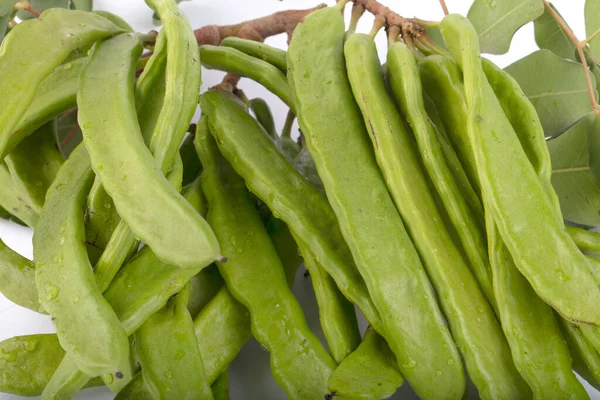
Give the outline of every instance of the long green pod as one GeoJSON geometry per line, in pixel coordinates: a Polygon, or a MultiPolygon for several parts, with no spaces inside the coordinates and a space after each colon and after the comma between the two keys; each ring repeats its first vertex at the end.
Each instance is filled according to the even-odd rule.
{"type": "Polygon", "coordinates": [[[259,83],[282,100],[295,114],[295,109],[292,97],[292,93],[285,75],[276,67],[267,62],[248,55],[233,48],[223,47],[208,45],[202,45],[200,48],[200,54],[202,65],[207,68],[220,70],[236,74],[240,76],[247,77],[259,83]]]}
{"type": "Polygon", "coordinates": [[[250,312],[252,334],[270,353],[272,372],[276,380],[291,398],[298,399],[319,398],[327,393],[327,379],[336,364],[316,337],[309,329],[302,310],[287,284],[284,270],[243,180],[220,154],[214,139],[207,131],[204,136],[196,135],[198,152],[204,168],[202,175],[202,187],[209,205],[207,219],[215,231],[227,260],[227,264],[217,263],[219,270],[231,292],[250,312]]]}
{"type": "Polygon", "coordinates": [[[127,337],[109,304],[102,296],[96,285],[85,247],[83,212],[83,203],[92,182],[93,175],[88,154],[84,146],[79,146],[62,168],[50,189],[33,238],[36,282],[41,304],[51,314],[62,347],[71,354],[82,371],[92,376],[110,374],[122,378],[127,371],[129,348],[127,337]],[[94,332],[93,339],[80,333],[87,326],[93,326],[94,332]]]}
{"type": "Polygon", "coordinates": [[[165,97],[150,140],[149,147],[156,160],[159,167],[165,173],[170,169],[196,109],[200,90],[201,76],[200,62],[196,39],[187,17],[179,9],[176,2],[172,0],[146,0],[147,4],[160,16],[167,43],[167,59],[165,71],[166,84],[165,89],[165,97]]]}
{"type": "Polygon", "coordinates": [[[135,334],[136,350],[142,370],[145,386],[153,399],[212,399],[212,393],[209,383],[205,380],[202,361],[191,317],[187,308],[189,293],[189,284],[179,293],[170,299],[165,307],[150,317],[146,321],[135,334]]]}
{"type": "Polygon", "coordinates": [[[375,329],[384,335],[398,360],[400,370],[420,397],[431,399],[446,398],[461,398],[465,389],[465,378],[456,347],[447,329],[421,262],[391,198],[372,151],[372,147],[347,77],[343,51],[345,36],[344,21],[339,7],[330,7],[313,12],[296,28],[288,52],[288,79],[293,90],[299,121],[309,150],[314,160],[342,232],[381,318],[382,330],[373,324],[375,329]],[[365,188],[364,192],[357,192],[357,188],[365,188]]]}
{"type": "Polygon", "coordinates": [[[81,77],[80,89],[78,93],[79,119],[84,135],[84,142],[90,153],[92,164],[107,191],[112,198],[119,213],[137,237],[146,242],[161,260],[183,268],[196,269],[207,265],[219,256],[218,244],[209,226],[168,182],[143,141],[135,115],[133,96],[134,65],[141,52],[141,47],[137,38],[129,34],[124,34],[100,44],[96,47],[89,63],[81,77]],[[121,63],[113,62],[117,53],[129,62],[125,69],[121,63]],[[102,115],[113,115],[109,120],[102,115]]]}
{"type": "Polygon", "coordinates": [[[354,307],[342,294],[331,277],[319,264],[311,251],[301,240],[296,240],[304,260],[304,266],[309,271],[319,310],[319,321],[327,342],[329,352],[337,364],[341,362],[358,347],[361,339],[354,307]]]}
{"type": "Polygon", "coordinates": [[[0,83],[0,93],[4,93],[0,101],[0,160],[9,152],[8,145],[17,125],[30,105],[41,82],[68,57],[71,51],[88,44],[122,32],[120,28],[101,16],[86,12],[54,8],[43,12],[40,18],[27,21],[17,25],[2,43],[0,49],[0,70],[5,72],[0,83]],[[34,45],[24,47],[20,44],[26,42],[32,37],[37,39],[34,45]]]}
{"type": "Polygon", "coordinates": [[[588,398],[586,391],[573,373],[571,357],[568,346],[565,342],[551,308],[539,298],[529,283],[518,270],[495,225],[493,218],[487,217],[488,237],[494,284],[494,292],[497,299],[500,320],[511,348],[514,361],[521,375],[530,387],[535,399],[559,398],[584,399],[588,398]],[[531,321],[531,315],[535,315],[535,321],[531,321]]]}
{"type": "Polygon", "coordinates": [[[10,248],[0,239],[0,293],[12,302],[21,306],[37,312],[45,312],[39,301],[38,292],[35,280],[35,266],[33,262],[20,255],[10,248]]]}
{"type": "Polygon", "coordinates": [[[249,107],[254,114],[257,120],[268,134],[273,138],[277,138],[277,133],[273,116],[271,110],[269,106],[265,100],[261,98],[255,98],[249,101],[249,107]]]}
{"type": "Polygon", "coordinates": [[[396,359],[384,339],[369,327],[366,332],[362,341],[358,348],[338,365],[329,378],[328,386],[335,399],[344,400],[377,400],[387,398],[393,395],[400,386],[404,383],[404,379],[398,370],[396,359]]]}
{"type": "Polygon", "coordinates": [[[229,391],[229,375],[228,370],[224,371],[212,385],[212,390],[213,396],[215,400],[230,400],[229,391]]]}
{"type": "Polygon", "coordinates": [[[468,136],[481,182],[484,203],[489,206],[500,233],[519,270],[527,279],[538,295],[565,318],[580,323],[589,323],[600,327],[600,311],[597,306],[600,301],[600,287],[586,257],[581,253],[557,219],[554,204],[549,198],[509,121],[506,117],[482,69],[476,32],[468,20],[454,14],[445,18],[442,23],[442,34],[447,45],[463,72],[465,90],[468,107],[468,136]]]}
{"type": "Polygon", "coordinates": [[[45,201],[47,191],[54,180],[57,173],[64,161],[62,155],[56,145],[54,135],[55,125],[53,121],[44,125],[31,136],[27,138],[9,154],[5,157],[5,162],[18,189],[29,198],[32,204],[41,209],[45,201]]]}
{"type": "MultiPolygon", "coordinates": [[[[105,298],[113,309],[127,335],[131,335],[152,315],[165,306],[170,297],[181,291],[190,280],[197,274],[199,270],[184,269],[167,264],[158,259],[150,248],[146,246],[135,255],[118,273],[104,294],[105,298]]],[[[69,397],[69,393],[75,393],[83,387],[90,377],[78,370],[70,357],[66,356],[63,365],[53,376],[47,386],[53,389],[47,393],[58,397],[62,396],[69,397]]],[[[193,198],[198,196],[199,186],[195,187],[186,193],[186,198],[193,198]]],[[[123,379],[123,383],[129,383],[129,379],[123,379]]],[[[100,287],[99,277],[95,276],[100,287]]],[[[121,254],[116,250],[114,254],[121,254]]],[[[197,213],[202,210],[196,209],[197,213]]]]}
{"type": "MultiPolygon", "coordinates": [[[[525,398],[529,393],[512,360],[510,349],[500,325],[492,309],[445,225],[444,218],[428,185],[426,156],[420,157],[424,150],[415,145],[410,133],[405,127],[392,99],[381,94],[386,92],[374,41],[369,35],[353,34],[348,37],[344,47],[349,78],[356,100],[360,107],[374,145],[375,154],[393,198],[420,255],[429,277],[439,297],[439,302],[448,322],[452,334],[464,358],[467,371],[483,398],[525,398]]],[[[420,79],[416,62],[410,49],[396,49],[397,44],[392,44],[393,59],[388,58],[388,72],[392,86],[398,85],[398,95],[408,93],[419,96],[419,83],[406,81],[420,79]],[[403,82],[396,81],[400,66],[403,82]]],[[[423,116],[424,108],[403,101],[403,110],[407,115],[415,132],[428,124],[427,115],[423,116]]],[[[448,167],[443,165],[436,165],[436,170],[448,167]]],[[[450,171],[439,171],[447,177],[450,171]]]]}
{"type": "Polygon", "coordinates": [[[359,307],[369,322],[376,327],[381,327],[379,314],[375,309],[363,281],[354,265],[351,254],[342,236],[334,213],[324,197],[316,191],[312,185],[305,180],[281,153],[273,141],[237,101],[232,95],[221,91],[210,91],[203,94],[200,100],[201,108],[207,116],[211,132],[216,138],[220,150],[244,180],[251,191],[267,204],[277,217],[286,223],[292,232],[309,246],[329,274],[333,277],[341,291],[348,299],[359,307]]]}
{"type": "MultiPolygon", "coordinates": [[[[0,392],[14,394],[20,396],[39,396],[54,372],[57,368],[65,354],[55,334],[37,334],[31,335],[14,337],[0,342],[0,378],[0,392]]],[[[101,385],[103,381],[94,378],[87,387],[101,385]]]]}
{"type": "Polygon", "coordinates": [[[8,138],[4,148],[5,154],[9,154],[20,143],[44,124],[50,121],[56,116],[76,106],[76,94],[78,89],[79,79],[79,75],[89,60],[86,56],[64,64],[59,66],[48,76],[43,80],[38,88],[32,101],[22,118],[18,123],[15,128],[12,135],[8,138]]]}
{"type": "Polygon", "coordinates": [[[585,251],[596,252],[600,252],[600,233],[591,231],[585,229],[567,225],[565,228],[575,243],[581,250],[585,251]]]}
{"type": "Polygon", "coordinates": [[[287,73],[287,62],[285,50],[279,49],[257,41],[230,36],[223,39],[220,44],[222,46],[234,48],[253,57],[260,59],[273,65],[283,72],[284,74],[287,73]]]}
{"type": "Polygon", "coordinates": [[[17,218],[28,226],[35,227],[38,221],[41,209],[31,202],[30,199],[23,195],[13,180],[9,170],[5,163],[0,163],[0,186],[3,190],[0,190],[0,206],[6,210],[12,215],[17,218]]]}
{"type": "MultiPolygon", "coordinates": [[[[545,391],[552,390],[577,394],[581,390],[572,373],[568,354],[561,334],[557,329],[557,323],[550,308],[540,300],[527,281],[516,268],[510,254],[499,236],[493,220],[488,217],[488,237],[495,295],[498,306],[498,315],[512,351],[513,358],[521,374],[532,388],[537,397],[544,398],[545,391]],[[558,386],[551,389],[547,385],[548,381],[558,382],[558,386]],[[531,315],[536,315],[536,323],[530,323],[531,315]]],[[[454,144],[464,143],[456,151],[461,154],[461,162],[466,171],[476,169],[471,151],[465,142],[467,135],[466,118],[467,110],[462,83],[462,76],[456,64],[446,57],[430,56],[420,63],[423,81],[432,97],[438,105],[438,109],[450,137],[454,136],[454,144]]],[[[479,187],[478,176],[475,184],[479,187]]]]}
{"type": "Polygon", "coordinates": [[[387,59],[389,83],[392,94],[402,113],[411,127],[426,170],[442,202],[468,256],[472,270],[488,302],[495,307],[492,284],[489,271],[489,263],[484,257],[486,245],[486,238],[482,220],[473,213],[452,174],[437,138],[436,129],[429,118],[424,105],[422,87],[417,62],[412,51],[403,42],[394,42],[388,49],[387,59]]]}
{"type": "Polygon", "coordinates": [[[573,360],[573,369],[582,377],[598,390],[600,390],[600,354],[591,346],[582,333],[579,325],[571,323],[559,317],[557,319],[559,323],[565,339],[569,347],[573,360]]]}

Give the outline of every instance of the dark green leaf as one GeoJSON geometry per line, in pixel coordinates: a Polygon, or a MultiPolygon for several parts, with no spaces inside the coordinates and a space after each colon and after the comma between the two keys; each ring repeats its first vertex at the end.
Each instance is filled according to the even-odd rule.
{"type": "Polygon", "coordinates": [[[583,118],[565,132],[547,143],[551,155],[553,171],[552,184],[559,198],[564,219],[578,224],[590,226],[600,224],[600,182],[593,170],[597,163],[597,144],[600,133],[600,124],[594,114],[590,113],[583,118]]]}
{"type": "Polygon", "coordinates": [[[508,51],[513,36],[518,29],[525,24],[534,20],[540,16],[544,10],[543,4],[541,0],[475,0],[469,11],[467,16],[479,34],[481,50],[482,53],[503,54],[508,51]]]}
{"type": "MultiPolygon", "coordinates": [[[[534,22],[535,39],[540,49],[546,49],[561,57],[575,60],[576,47],[568,37],[564,30],[560,26],[548,11],[544,9],[544,13],[538,18],[534,22]]],[[[550,4],[553,9],[558,12],[554,6],[550,4]]]]}
{"type": "Polygon", "coordinates": [[[0,0],[0,43],[1,43],[7,31],[8,27],[8,23],[11,18],[12,9],[16,2],[16,0],[0,0]]]}
{"type": "MultiPolygon", "coordinates": [[[[69,0],[29,0],[29,3],[32,8],[38,12],[41,13],[46,10],[52,8],[69,8],[69,0]]],[[[32,19],[37,17],[29,12],[25,10],[19,10],[16,16],[23,20],[32,19]]]]}
{"type": "Polygon", "coordinates": [[[93,7],[93,0],[71,0],[71,2],[70,7],[73,9],[85,11],[92,11],[93,7]]]}
{"type": "Polygon", "coordinates": [[[588,43],[590,51],[596,63],[600,62],[600,0],[586,0],[584,11],[585,15],[586,36],[589,41],[588,43]]]}
{"type": "Polygon", "coordinates": [[[543,126],[546,136],[556,136],[578,121],[591,110],[585,74],[580,64],[560,57],[547,50],[539,50],[507,67],[506,71],[516,79],[525,93],[536,108],[543,126]]]}
{"type": "Polygon", "coordinates": [[[81,143],[83,139],[81,131],[77,121],[77,109],[73,109],[68,111],[56,118],[57,127],[56,131],[57,141],[57,145],[66,159],[80,142],[81,143]]]}

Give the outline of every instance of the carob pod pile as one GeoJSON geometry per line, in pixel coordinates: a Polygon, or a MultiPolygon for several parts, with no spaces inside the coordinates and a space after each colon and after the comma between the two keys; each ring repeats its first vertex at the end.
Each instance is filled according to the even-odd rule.
{"type": "Polygon", "coordinates": [[[427,38],[415,19],[402,27],[378,13],[370,35],[354,32],[361,14],[376,2],[356,1],[349,30],[342,19],[346,0],[334,6],[286,12],[238,25],[193,30],[174,0],[146,0],[164,26],[159,34],[138,34],[113,14],[55,8],[10,28],[0,47],[0,181],[0,214],[34,228],[34,261],[24,259],[0,241],[0,292],[18,305],[50,315],[58,333],[15,337],[0,343],[0,392],[51,399],[67,399],[87,386],[107,385],[119,399],[229,399],[229,365],[252,336],[269,352],[273,377],[291,399],[377,399],[390,397],[406,380],[422,399],[463,399],[469,377],[483,399],[589,398],[573,369],[594,387],[600,387],[600,267],[591,254],[600,250],[600,235],[581,228],[565,227],[558,199],[552,186],[550,158],[537,112],[512,76],[480,56],[478,35],[468,18],[451,13],[438,24],[445,49],[427,38]],[[290,287],[302,261],[312,281],[326,344],[319,342],[290,287]],[[257,81],[290,108],[283,131],[278,132],[269,105],[261,98],[248,99],[237,86],[241,76],[257,81]],[[58,118],[76,112],[81,136],[66,159],[59,150],[58,118]],[[200,94],[201,66],[228,73],[220,85],[200,94]],[[385,25],[388,39],[386,67],[382,68],[373,39],[385,25]],[[286,32],[291,40],[287,52],[262,43],[266,36],[286,32]],[[360,310],[370,325],[361,339],[354,307],[360,310]],[[296,117],[302,134],[296,142],[291,136],[296,117]],[[198,102],[203,116],[192,121],[198,102]]]}

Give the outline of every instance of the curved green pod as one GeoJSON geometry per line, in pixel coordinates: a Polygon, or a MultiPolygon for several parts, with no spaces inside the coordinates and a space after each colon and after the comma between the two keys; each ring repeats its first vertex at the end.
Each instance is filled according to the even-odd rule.
{"type": "Polygon", "coordinates": [[[116,316],[96,285],[85,247],[83,212],[83,203],[92,182],[93,174],[86,148],[80,145],[61,169],[49,192],[33,237],[36,281],[41,303],[53,318],[61,344],[73,357],[78,366],[89,375],[96,376],[107,374],[123,377],[128,369],[129,342],[116,316]],[[86,326],[93,326],[95,334],[93,338],[80,334],[86,326]]]}
{"type": "Polygon", "coordinates": [[[273,65],[283,72],[284,74],[287,73],[287,63],[285,50],[282,50],[260,42],[231,36],[225,38],[221,41],[220,46],[231,47],[251,56],[260,59],[273,65]]]}
{"type": "Polygon", "coordinates": [[[480,179],[484,202],[489,207],[501,235],[519,270],[529,282],[539,296],[565,318],[580,323],[589,323],[600,327],[600,310],[597,306],[600,301],[600,285],[587,260],[570,238],[563,225],[557,221],[555,205],[548,196],[521,144],[484,74],[480,59],[476,32],[468,20],[454,14],[445,18],[442,23],[442,34],[451,53],[455,56],[464,76],[464,85],[468,107],[468,136],[480,179]],[[534,240],[531,245],[523,245],[534,240]]]}
{"type": "Polygon", "coordinates": [[[44,308],[40,305],[37,287],[35,281],[35,266],[33,262],[20,255],[8,247],[5,243],[0,240],[0,292],[8,299],[14,303],[37,312],[44,312],[44,308]]]}
{"type": "Polygon", "coordinates": [[[215,232],[227,259],[227,263],[216,263],[231,293],[250,311],[252,333],[270,353],[272,373],[291,399],[319,398],[327,393],[326,382],[336,363],[308,327],[303,311],[287,285],[284,270],[243,180],[219,153],[215,140],[207,131],[203,136],[196,135],[197,146],[204,169],[202,175],[202,187],[209,206],[207,218],[215,232]]]}
{"type": "Polygon", "coordinates": [[[397,362],[392,352],[384,339],[369,327],[366,332],[362,341],[356,350],[342,361],[329,377],[328,386],[335,399],[344,400],[377,400],[387,398],[393,395],[400,386],[404,383],[404,379],[398,370],[397,362]]]}
{"type": "Polygon", "coordinates": [[[35,227],[38,221],[41,209],[41,208],[30,202],[30,199],[23,195],[14,182],[6,164],[2,162],[0,165],[0,186],[3,190],[0,190],[0,206],[6,210],[12,215],[17,218],[28,226],[35,227]]]}
{"type": "Polygon", "coordinates": [[[6,71],[0,83],[0,93],[4,93],[0,101],[0,159],[3,159],[10,149],[9,144],[19,122],[29,107],[41,82],[68,57],[73,50],[102,39],[121,33],[123,30],[101,16],[86,12],[54,8],[43,12],[40,18],[26,21],[16,26],[2,43],[0,49],[0,70],[6,71]],[[36,37],[35,45],[24,47],[20,44],[36,37]]]}
{"type": "Polygon", "coordinates": [[[200,100],[201,108],[207,116],[211,132],[216,139],[220,150],[244,180],[249,189],[263,201],[273,212],[275,217],[285,222],[296,237],[301,238],[322,261],[322,265],[333,278],[344,295],[351,301],[358,306],[371,324],[380,328],[380,319],[367,291],[365,284],[354,265],[351,254],[343,238],[335,215],[324,197],[298,173],[256,121],[246,111],[233,95],[220,91],[210,91],[203,94],[200,100]]]}
{"type": "Polygon", "coordinates": [[[268,134],[273,138],[277,138],[278,137],[273,116],[271,110],[269,106],[265,100],[261,98],[255,98],[249,101],[249,107],[254,114],[257,120],[268,134]]]}
{"type": "Polygon", "coordinates": [[[200,54],[202,65],[209,69],[215,69],[233,73],[240,76],[247,77],[259,83],[282,100],[295,114],[295,107],[293,102],[291,90],[284,74],[276,67],[264,61],[246,54],[233,48],[205,45],[200,46],[200,54]]]}
{"type": "Polygon", "coordinates": [[[400,370],[420,397],[428,399],[457,399],[462,397],[465,387],[465,379],[454,342],[447,329],[422,264],[391,198],[372,151],[372,146],[347,78],[343,50],[345,35],[344,21],[339,7],[331,7],[312,12],[296,28],[288,52],[288,79],[293,91],[299,121],[308,149],[312,155],[344,237],[368,289],[369,294],[381,317],[382,329],[373,323],[374,328],[384,336],[396,356],[400,370]]]}
{"type": "Polygon", "coordinates": [[[96,47],[91,60],[81,77],[80,89],[78,93],[79,119],[84,136],[84,142],[90,153],[92,165],[115,204],[117,210],[134,234],[150,246],[159,258],[179,267],[193,269],[202,268],[220,257],[218,244],[209,226],[168,182],[150,152],[143,142],[139,126],[136,119],[133,98],[134,62],[142,51],[137,37],[127,34],[123,34],[96,47]],[[126,69],[114,61],[113,57],[117,52],[130,61],[126,69]],[[109,120],[102,115],[114,115],[109,120]],[[106,110],[97,109],[101,104],[106,110]]]}

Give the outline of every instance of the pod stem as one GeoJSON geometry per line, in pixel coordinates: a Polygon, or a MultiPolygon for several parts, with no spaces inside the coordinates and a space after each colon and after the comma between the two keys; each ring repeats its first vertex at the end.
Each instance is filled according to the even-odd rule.
{"type": "Polygon", "coordinates": [[[414,42],[417,49],[426,55],[430,55],[434,54],[446,56],[451,58],[451,55],[443,48],[436,43],[426,34],[421,34],[423,35],[418,36],[414,42]]]}
{"type": "Polygon", "coordinates": [[[356,30],[359,21],[365,11],[365,9],[363,5],[354,3],[352,9],[351,18],[348,30],[349,33],[354,33],[356,30]]]}
{"type": "Polygon", "coordinates": [[[31,6],[27,0],[20,0],[14,5],[13,9],[18,10],[23,10],[28,12],[36,17],[40,17],[40,13],[32,7],[31,6]]]}
{"type": "Polygon", "coordinates": [[[445,2],[445,0],[439,0],[440,5],[444,13],[444,15],[448,15],[449,13],[448,8],[445,2]]]}
{"type": "Polygon", "coordinates": [[[374,38],[381,29],[385,26],[386,26],[386,20],[384,16],[380,15],[376,15],[375,18],[372,28],[369,34],[370,36],[374,38]]]}
{"type": "Polygon", "coordinates": [[[281,137],[284,137],[291,138],[291,133],[293,125],[295,118],[295,114],[291,111],[293,110],[289,110],[287,114],[283,129],[282,128],[281,137]]]}
{"type": "Polygon", "coordinates": [[[401,34],[401,30],[399,27],[395,26],[390,26],[387,31],[388,37],[388,47],[391,47],[397,41],[401,34]]]}

